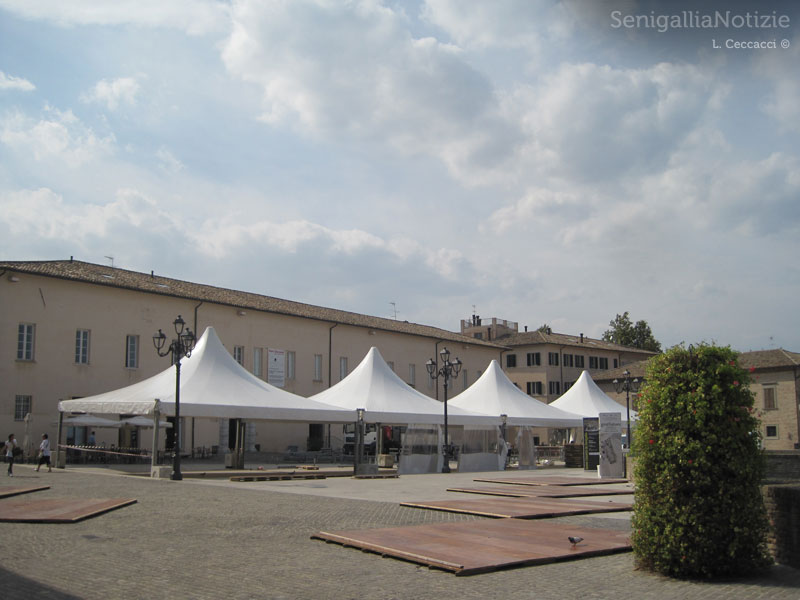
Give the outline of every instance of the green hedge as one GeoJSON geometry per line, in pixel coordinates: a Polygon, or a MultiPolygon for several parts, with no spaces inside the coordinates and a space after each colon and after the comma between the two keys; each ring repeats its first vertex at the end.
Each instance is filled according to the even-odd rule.
{"type": "Polygon", "coordinates": [[[760,447],[759,424],[754,412],[749,373],[737,365],[737,354],[730,349],[706,344],[692,348],[676,347],[649,361],[646,384],[639,403],[639,421],[634,441],[636,490],[634,507],[632,543],[638,567],[681,578],[704,578],[743,575],[760,571],[772,562],[766,543],[768,524],[760,488],[763,471],[763,456],[760,447]]]}

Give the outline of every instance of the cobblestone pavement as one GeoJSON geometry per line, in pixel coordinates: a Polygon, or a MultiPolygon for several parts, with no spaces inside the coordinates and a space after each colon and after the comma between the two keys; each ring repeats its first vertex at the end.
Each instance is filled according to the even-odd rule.
{"type": "MultiPolygon", "coordinates": [[[[298,493],[296,485],[291,494],[263,484],[252,488],[194,481],[173,482],[76,469],[40,474],[21,464],[15,471],[14,485],[50,484],[52,489],[27,496],[33,498],[135,497],[139,503],[74,524],[0,524],[0,596],[3,600],[148,598],[232,600],[241,599],[351,599],[485,598],[590,599],[612,598],[793,599],[800,597],[800,570],[775,566],[768,575],[754,579],[709,583],[675,581],[635,570],[631,553],[539,566],[518,568],[465,577],[310,539],[316,531],[469,520],[478,517],[400,507],[396,500],[367,500],[298,493]]],[[[571,517],[560,522],[630,529],[627,518],[571,517]]],[[[448,476],[405,476],[409,486],[428,486],[442,490],[453,481],[448,476]]],[[[345,480],[336,482],[338,496],[350,480],[345,480]]]]}

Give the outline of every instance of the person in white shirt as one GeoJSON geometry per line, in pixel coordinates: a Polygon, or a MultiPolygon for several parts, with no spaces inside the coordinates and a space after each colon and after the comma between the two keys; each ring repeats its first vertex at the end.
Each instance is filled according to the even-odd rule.
{"type": "Polygon", "coordinates": [[[8,439],[4,445],[5,456],[8,467],[7,476],[13,476],[13,465],[15,456],[14,451],[16,448],[16,443],[14,433],[8,435],[8,439]]]}
{"type": "Polygon", "coordinates": [[[38,472],[43,464],[46,464],[48,467],[48,472],[52,472],[51,465],[51,452],[49,439],[46,433],[42,435],[42,441],[39,448],[39,457],[38,464],[36,470],[38,472]]]}

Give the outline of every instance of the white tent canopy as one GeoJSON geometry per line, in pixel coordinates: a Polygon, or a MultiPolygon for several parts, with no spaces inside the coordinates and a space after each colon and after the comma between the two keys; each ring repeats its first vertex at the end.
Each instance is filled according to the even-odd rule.
{"type": "Polygon", "coordinates": [[[450,401],[449,405],[470,411],[496,415],[507,414],[507,424],[514,426],[531,426],[561,428],[582,427],[582,416],[561,410],[529,396],[523,392],[510,381],[496,360],[492,360],[488,368],[475,383],[450,401]]]}
{"type": "Polygon", "coordinates": [[[123,423],[119,421],[98,417],[91,415],[75,415],[77,416],[68,417],[63,420],[63,423],[68,426],[81,426],[102,428],[104,427],[115,428],[119,428],[123,423]]]}
{"type": "MultiPolygon", "coordinates": [[[[154,419],[146,416],[138,416],[129,418],[120,420],[120,424],[136,427],[148,427],[152,428],[154,425],[154,419]]],[[[159,428],[171,428],[172,424],[169,421],[159,420],[159,428]]]]}
{"type": "MultiPolygon", "coordinates": [[[[353,422],[356,416],[353,412],[318,402],[287,392],[269,384],[251,374],[235,361],[220,340],[212,327],[208,327],[197,343],[190,357],[181,360],[180,412],[183,417],[232,418],[321,423],[336,423],[353,422]]],[[[94,396],[59,402],[59,410],[63,412],[78,412],[152,415],[156,399],[160,400],[161,415],[174,415],[176,369],[171,366],[157,375],[127,387],[94,396]]]]}
{"type": "MultiPolygon", "coordinates": [[[[352,410],[360,408],[365,409],[365,420],[374,423],[401,424],[405,423],[424,424],[444,424],[443,404],[413,389],[395,374],[384,360],[376,347],[372,347],[358,366],[344,379],[330,388],[311,397],[311,399],[352,410]]],[[[484,425],[488,427],[500,425],[499,415],[493,417],[488,415],[474,413],[455,407],[451,410],[448,402],[448,423],[455,425],[484,425]]]]}
{"type": "MultiPolygon", "coordinates": [[[[563,410],[568,411],[587,417],[598,417],[599,413],[604,412],[610,413],[617,412],[621,414],[623,422],[627,420],[626,408],[605,394],[597,385],[585,369],[578,380],[561,396],[549,405],[563,410]]],[[[631,421],[636,418],[636,412],[631,409],[631,421]]]]}

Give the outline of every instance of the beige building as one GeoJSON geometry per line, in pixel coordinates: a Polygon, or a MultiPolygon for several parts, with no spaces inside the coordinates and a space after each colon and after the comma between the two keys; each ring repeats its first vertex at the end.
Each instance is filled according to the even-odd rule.
{"type": "MultiPolygon", "coordinates": [[[[151,338],[160,328],[170,337],[173,322],[179,314],[198,335],[211,325],[237,361],[258,377],[275,383],[290,392],[308,397],[336,383],[356,367],[372,346],[376,346],[395,372],[406,382],[428,396],[442,399],[441,382],[432,381],[424,365],[444,347],[464,363],[460,376],[450,385],[450,397],[472,385],[492,359],[499,359],[503,346],[438,328],[304,304],[271,297],[77,261],[71,260],[40,262],[0,262],[0,422],[0,431],[22,437],[27,428],[34,441],[43,433],[56,434],[57,401],[97,394],[136,383],[169,367],[169,359],[158,357],[151,338]]],[[[342,425],[248,423],[247,448],[280,453],[290,446],[312,449],[340,447],[343,441],[342,425]]],[[[235,424],[227,420],[185,419],[182,429],[182,448],[229,447],[235,424]]],[[[96,430],[96,442],[108,445],[150,447],[148,430],[96,430]]],[[[85,444],[92,431],[76,426],[67,432],[70,442],[85,444]]]]}
{"type": "MultiPolygon", "coordinates": [[[[780,349],[744,352],[739,355],[739,364],[744,368],[752,371],[751,391],[754,393],[756,414],[760,418],[764,449],[769,450],[794,450],[800,448],[800,354],[780,349]]],[[[645,379],[646,361],[641,361],[637,363],[598,375],[594,380],[604,392],[624,405],[626,401],[624,392],[617,393],[613,380],[623,381],[623,373],[627,368],[631,378],[638,378],[641,383],[645,379]]],[[[634,409],[636,397],[632,394],[631,401],[634,409]]]]}
{"type": "Polygon", "coordinates": [[[592,376],[651,356],[655,353],[586,337],[582,333],[577,336],[555,333],[550,330],[520,331],[516,322],[494,318],[486,320],[476,316],[469,320],[461,320],[461,334],[471,337],[494,342],[508,348],[502,353],[501,366],[513,383],[528,394],[548,403],[556,399],[571,387],[580,376],[583,370],[588,370],[592,376]]]}

